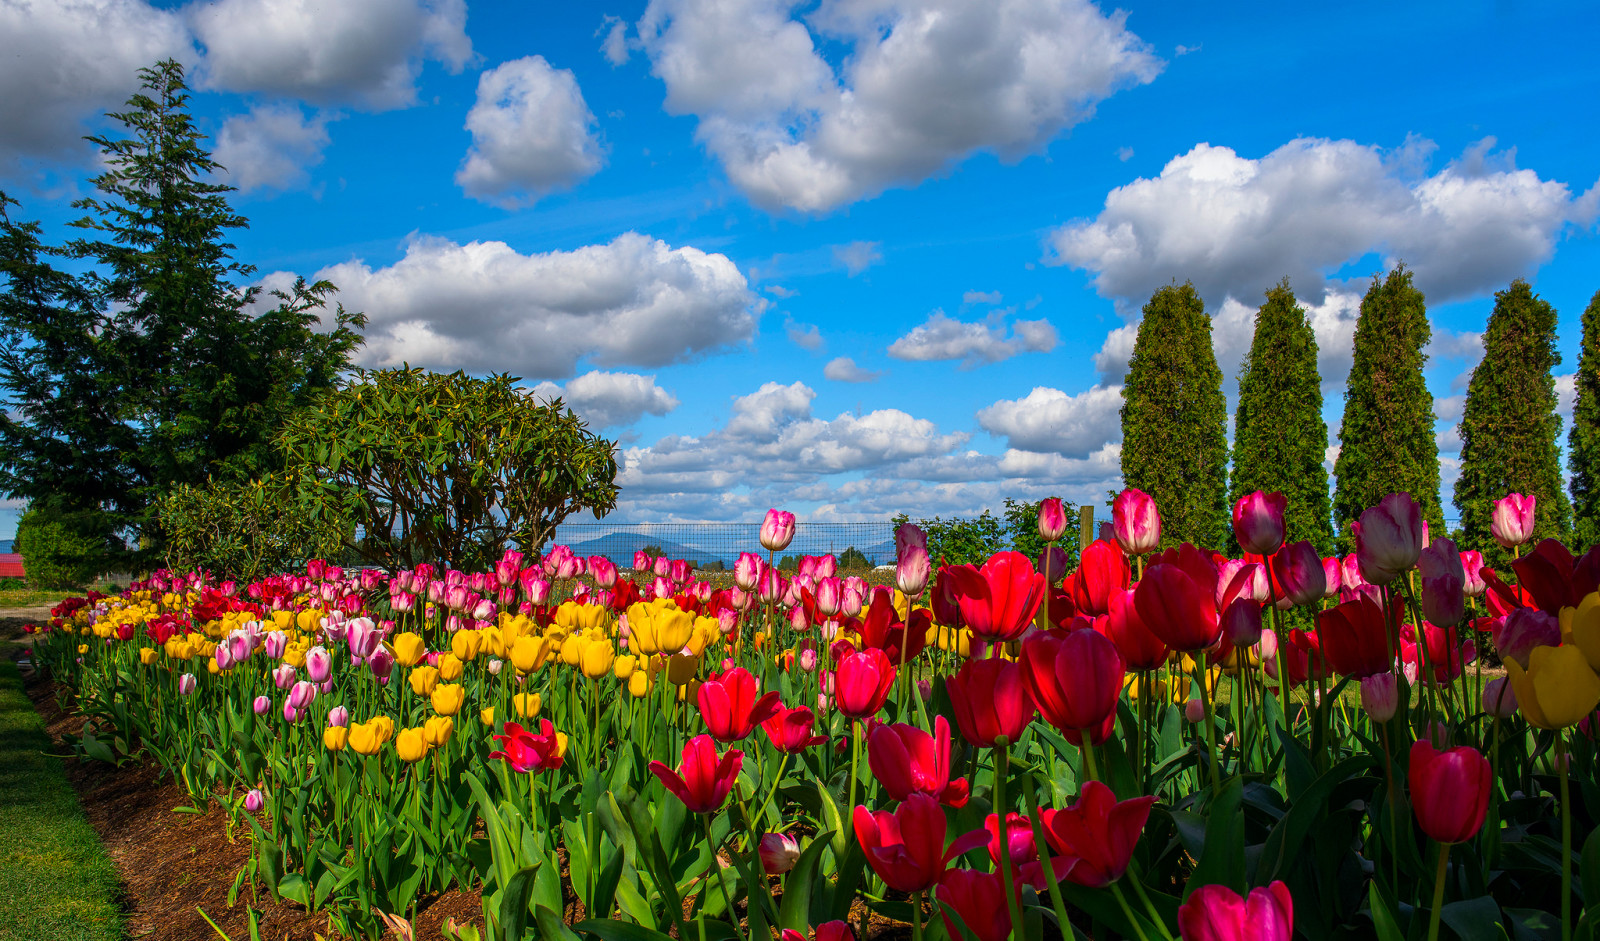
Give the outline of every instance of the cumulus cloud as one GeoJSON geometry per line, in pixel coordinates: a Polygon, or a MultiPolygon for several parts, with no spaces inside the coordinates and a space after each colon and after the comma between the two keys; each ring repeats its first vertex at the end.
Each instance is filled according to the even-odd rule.
{"type": "Polygon", "coordinates": [[[786,317],[785,324],[785,331],[788,338],[791,342],[813,353],[820,352],[825,349],[826,342],[816,325],[801,323],[786,317]]]}
{"type": "Polygon", "coordinates": [[[1011,336],[1007,336],[1006,325],[1001,317],[994,316],[978,322],[964,322],[949,317],[941,310],[935,310],[926,321],[889,345],[887,353],[897,359],[916,361],[960,360],[962,368],[973,368],[980,364],[997,362],[1025,352],[1050,352],[1059,343],[1059,337],[1055,328],[1046,320],[1017,320],[1011,326],[1011,336]]]}
{"type": "Polygon", "coordinates": [[[1003,297],[1000,291],[983,292],[979,291],[968,291],[963,294],[963,305],[981,305],[992,306],[1000,304],[1003,297]]]}
{"type": "Polygon", "coordinates": [[[0,63],[0,128],[0,173],[14,174],[27,161],[84,158],[90,151],[82,136],[91,130],[91,122],[124,102],[139,86],[138,70],[168,57],[190,62],[196,57],[180,16],[170,11],[157,9],[139,0],[8,0],[0,4],[0,36],[6,37],[0,63]]]}
{"type": "Polygon", "coordinates": [[[832,252],[835,262],[846,270],[848,276],[854,277],[873,265],[882,261],[881,242],[857,241],[848,244],[833,246],[832,252]]]}
{"type": "Polygon", "coordinates": [[[712,4],[681,0],[652,0],[637,28],[654,72],[665,83],[667,111],[698,117],[697,137],[722,164],[734,185],[759,206],[821,212],[903,185],[914,185],[984,150],[1011,161],[1040,150],[1061,132],[1091,117],[1097,103],[1124,87],[1152,81],[1162,66],[1143,41],[1125,28],[1125,13],[1105,14],[1089,0],[1001,0],[980,4],[950,0],[828,0],[801,22],[789,0],[736,0],[712,4]],[[837,71],[818,50],[821,43],[848,47],[837,71]]]}
{"type": "Polygon", "coordinates": [[[604,35],[601,48],[603,55],[612,66],[619,66],[627,62],[630,56],[627,38],[628,23],[615,15],[605,15],[602,24],[596,35],[604,35]]]}
{"type": "Polygon", "coordinates": [[[1244,158],[1229,148],[1202,144],[1168,162],[1157,178],[1141,178],[1110,192],[1098,217],[1066,224],[1051,235],[1048,261],[1089,271],[1100,295],[1117,299],[1126,313],[1171,279],[1191,279],[1208,303],[1218,305],[1224,297],[1254,298],[1286,274],[1309,301],[1320,301],[1332,272],[1373,252],[1381,254],[1387,266],[1402,259],[1415,270],[1418,286],[1436,303],[1487,291],[1531,272],[1552,255],[1557,237],[1572,223],[1586,224],[1594,219],[1596,191],[1576,198],[1566,185],[1485,155],[1492,138],[1431,176],[1415,171],[1432,145],[1414,140],[1396,153],[1349,140],[1296,139],[1259,159],[1244,158]]]}
{"type": "Polygon", "coordinates": [[[512,372],[538,379],[571,377],[580,359],[602,367],[627,365],[657,367],[747,342],[765,305],[729,258],[628,232],[603,245],[525,255],[498,241],[459,244],[439,237],[412,237],[401,260],[376,270],[359,258],[323,269],[315,275],[339,285],[341,303],[370,317],[362,358],[366,365],[389,366],[405,362],[437,368],[512,372]]]}
{"type": "Polygon", "coordinates": [[[227,181],[245,192],[261,189],[289,190],[304,186],[309,178],[309,168],[321,162],[330,137],[327,130],[328,116],[320,114],[309,117],[299,105],[290,102],[253,106],[247,114],[230,116],[225,121],[217,137],[213,158],[225,168],[227,181]]]}
{"type": "Polygon", "coordinates": [[[532,391],[545,401],[559,397],[592,427],[603,428],[631,425],[646,414],[665,415],[679,406],[679,400],[669,392],[656,384],[656,377],[626,372],[590,371],[565,383],[541,382],[532,391]]]}
{"type": "Polygon", "coordinates": [[[992,435],[1005,438],[1009,448],[1017,451],[1059,455],[1068,458],[1085,459],[1121,438],[1122,386],[1096,386],[1074,395],[1049,387],[1035,387],[1026,397],[1016,400],[1001,400],[979,411],[977,416],[980,426],[992,435]]]}
{"type": "Polygon", "coordinates": [[[541,56],[535,55],[507,62],[480,75],[476,101],[465,121],[473,142],[454,180],[471,197],[506,208],[530,206],[545,194],[570,187],[599,171],[603,163],[602,147],[592,129],[596,119],[589,109],[571,69],[555,69],[541,56]]]}
{"type": "Polygon", "coordinates": [[[335,4],[311,0],[216,0],[186,8],[188,23],[207,51],[200,75],[201,87],[295,98],[326,104],[351,104],[376,111],[404,107],[416,102],[416,79],[425,60],[442,61],[454,74],[472,58],[471,44],[465,32],[466,6],[464,0],[341,0],[335,4]]]}
{"type": "Polygon", "coordinates": [[[857,365],[852,357],[842,356],[829,361],[824,368],[824,377],[830,380],[851,383],[863,383],[875,381],[885,375],[885,372],[868,370],[857,365]]]}

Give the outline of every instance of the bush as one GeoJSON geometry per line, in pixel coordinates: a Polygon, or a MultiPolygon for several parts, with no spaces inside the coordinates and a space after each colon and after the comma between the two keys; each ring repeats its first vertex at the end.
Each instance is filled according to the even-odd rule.
{"type": "Polygon", "coordinates": [[[18,523],[15,547],[23,557],[29,587],[46,590],[78,590],[90,584],[100,575],[112,569],[125,550],[121,541],[111,530],[110,520],[104,513],[93,510],[60,510],[47,505],[33,505],[24,513],[18,523]]]}
{"type": "MultiPolygon", "coordinates": [[[[1007,533],[999,519],[986,509],[980,516],[967,519],[955,518],[947,520],[937,517],[915,521],[927,535],[929,554],[935,567],[941,564],[981,564],[996,552],[1007,548],[1007,533]]],[[[897,526],[909,521],[908,515],[901,514],[893,517],[892,522],[897,526]]]]}
{"type": "Polygon", "coordinates": [[[339,555],[347,533],[354,529],[349,523],[331,515],[313,517],[282,487],[256,481],[240,484],[212,482],[202,486],[181,485],[157,503],[157,522],[168,567],[176,570],[203,569],[221,577],[252,581],[276,572],[292,570],[310,558],[331,558],[339,555]]]}

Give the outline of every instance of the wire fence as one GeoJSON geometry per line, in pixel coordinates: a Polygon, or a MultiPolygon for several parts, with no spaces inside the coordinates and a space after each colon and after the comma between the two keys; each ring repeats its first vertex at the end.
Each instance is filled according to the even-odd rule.
{"type": "MultiPolygon", "coordinates": [[[[562,523],[556,527],[553,543],[568,545],[577,555],[603,555],[621,567],[630,567],[636,551],[691,561],[702,568],[732,567],[741,552],[754,552],[766,556],[759,539],[760,523],[584,523],[562,523]]],[[[794,539],[780,557],[833,554],[845,568],[891,565],[895,562],[893,523],[887,522],[797,522],[794,539]]]]}

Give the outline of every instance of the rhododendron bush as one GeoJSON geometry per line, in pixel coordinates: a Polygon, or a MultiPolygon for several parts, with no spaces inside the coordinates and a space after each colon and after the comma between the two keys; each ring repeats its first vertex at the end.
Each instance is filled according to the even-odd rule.
{"type": "Polygon", "coordinates": [[[483,571],[342,569],[319,562],[245,584],[163,570],[115,595],[68,599],[36,630],[35,651],[89,719],[82,746],[95,757],[149,759],[184,783],[195,802],[221,801],[250,832],[254,851],[238,879],[324,914],[337,932],[370,938],[407,925],[419,897],[457,887],[482,892],[481,918],[444,927],[449,937],[652,939],[1038,938],[1247,939],[1589,937],[1600,911],[1595,711],[1600,699],[1600,550],[1577,556],[1553,540],[1529,546],[1522,497],[1496,510],[1495,534],[1515,555],[1504,571],[1426,531],[1409,495],[1392,495],[1360,517],[1352,556],[1324,559],[1285,529],[1282,497],[1251,493],[1233,513],[1241,557],[1162,541],[1159,507],[1132,489],[1115,499],[1112,524],[1065,572],[1061,504],[1040,505],[1041,558],[1006,551],[966,566],[931,557],[922,531],[902,525],[892,587],[839,576],[832,557],[804,557],[792,578],[771,565],[794,537],[795,517],[774,509],[726,586],[713,586],[680,559],[579,557],[560,545],[537,557],[509,551],[483,571]]]}

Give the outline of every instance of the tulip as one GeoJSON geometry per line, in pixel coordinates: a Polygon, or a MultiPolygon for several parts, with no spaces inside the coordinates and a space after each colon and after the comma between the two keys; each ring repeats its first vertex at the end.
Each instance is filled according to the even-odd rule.
{"type": "MultiPolygon", "coordinates": [[[[1422,628],[1422,643],[1426,644],[1426,657],[1428,670],[1422,678],[1435,685],[1443,685],[1461,677],[1466,664],[1476,660],[1476,647],[1471,641],[1461,641],[1456,627],[1443,628],[1424,622],[1422,628]]],[[[1400,651],[1402,663],[1418,663],[1421,656],[1414,626],[1407,625],[1402,628],[1400,651]]]]}
{"type": "Polygon", "coordinates": [[[1361,701],[1364,709],[1374,723],[1385,723],[1394,717],[1401,705],[1398,677],[1393,672],[1385,672],[1361,677],[1361,701]]]}
{"type": "Polygon", "coordinates": [[[582,647],[580,653],[579,667],[584,676],[590,679],[598,679],[611,673],[616,655],[615,649],[609,641],[603,638],[585,643],[582,647]]]}
{"type": "Polygon", "coordinates": [[[941,914],[945,921],[947,933],[950,938],[965,937],[950,916],[951,910],[979,941],[1004,941],[1012,935],[1011,915],[1006,895],[1003,875],[999,872],[989,873],[958,869],[945,872],[935,895],[942,904],[941,914]]]}
{"type": "Polygon", "coordinates": [[[828,741],[827,736],[813,734],[815,716],[809,707],[784,708],[780,703],[773,715],[761,724],[773,746],[781,752],[794,754],[828,741]]]}
{"type": "Polygon", "coordinates": [[[1276,553],[1283,543],[1285,535],[1284,515],[1288,502],[1282,493],[1276,492],[1268,494],[1258,490],[1239,499],[1233,510],[1233,528],[1238,543],[1245,552],[1257,555],[1267,556],[1276,553]]]}
{"type": "Polygon", "coordinates": [[[1453,542],[1445,537],[1435,541],[1421,552],[1418,563],[1421,580],[1421,605],[1424,617],[1430,622],[1441,627],[1454,626],[1465,616],[1465,576],[1460,553],[1453,542]]]}
{"type": "MultiPolygon", "coordinates": [[[[1001,853],[1002,839],[1006,850],[1006,859],[1010,862],[1014,882],[1030,884],[1041,894],[1049,885],[1039,858],[1039,852],[1030,818],[1020,813],[1010,812],[1005,815],[1005,832],[1002,837],[999,815],[990,813],[985,820],[985,829],[990,835],[988,849],[992,863],[997,872],[1002,862],[1001,853]]],[[[1053,861],[1058,875],[1070,864],[1068,860],[1057,858],[1053,861]]]]}
{"type": "Polygon", "coordinates": [[[1290,892],[1283,882],[1275,881],[1268,886],[1251,890],[1247,897],[1241,897],[1230,888],[1219,884],[1205,885],[1194,890],[1177,911],[1181,941],[1291,941],[1293,934],[1293,905],[1290,892]]]}
{"type": "Polygon", "coordinates": [[[963,622],[979,638],[995,642],[1015,640],[1029,628],[1045,596],[1045,576],[1036,572],[1027,557],[1013,550],[995,553],[981,568],[959,567],[950,570],[963,622]]]}
{"type": "Polygon", "coordinates": [[[1318,613],[1317,621],[1320,649],[1330,669],[1341,676],[1365,677],[1389,672],[1393,667],[1394,641],[1397,636],[1399,608],[1393,609],[1391,618],[1386,619],[1384,609],[1368,597],[1364,595],[1318,613]]]}
{"type": "Polygon", "coordinates": [[[1179,550],[1162,554],[1145,572],[1135,589],[1134,600],[1140,619],[1151,632],[1174,650],[1193,652],[1209,648],[1219,639],[1222,630],[1215,599],[1216,567],[1194,547],[1185,544],[1179,550]]]}
{"type": "Polygon", "coordinates": [[[741,552],[734,565],[734,580],[736,585],[745,592],[752,592],[756,589],[764,564],[758,555],[748,552],[741,552]]]}
{"type": "Polygon", "coordinates": [[[1498,719],[1508,719],[1519,711],[1519,703],[1514,688],[1507,677],[1501,677],[1491,680],[1482,690],[1482,705],[1484,712],[1498,719]]]}
{"type": "Polygon", "coordinates": [[[1054,497],[1050,497],[1041,501],[1038,509],[1037,524],[1038,533],[1043,542],[1052,543],[1061,540],[1066,533],[1068,521],[1061,499],[1054,497]]]}
{"type": "Polygon", "coordinates": [[[1099,781],[1089,780],[1084,785],[1077,801],[1063,810],[1041,810],[1040,816],[1046,838],[1054,850],[1068,861],[1054,869],[1057,878],[1092,888],[1104,887],[1120,879],[1127,869],[1155,798],[1147,796],[1118,802],[1110,788],[1099,781]]]}
{"type": "Polygon", "coordinates": [[[786,549],[793,539],[795,531],[795,518],[794,514],[774,509],[769,509],[760,527],[759,538],[763,547],[772,552],[778,552],[786,549]]]}
{"type": "Polygon", "coordinates": [[[871,867],[890,888],[907,893],[925,891],[938,883],[950,860],[970,850],[986,845],[991,837],[986,830],[976,830],[958,838],[946,849],[947,820],[938,802],[923,793],[913,793],[892,813],[886,811],[872,812],[862,805],[854,808],[852,819],[855,834],[871,867]]]}
{"type": "Polygon", "coordinates": [[[540,733],[534,734],[516,722],[505,722],[504,733],[493,736],[501,745],[501,750],[490,752],[488,756],[489,760],[500,759],[518,773],[538,773],[546,769],[558,769],[563,765],[568,736],[554,731],[552,723],[547,719],[540,719],[540,733]]]}
{"type": "Polygon", "coordinates": [[[1221,618],[1224,636],[1236,648],[1247,648],[1255,646],[1259,642],[1262,632],[1262,609],[1260,604],[1248,598],[1239,598],[1227,606],[1221,618]]]}
{"type": "Polygon", "coordinates": [[[435,687],[430,695],[430,700],[435,712],[442,716],[453,716],[459,712],[464,703],[465,697],[465,688],[459,684],[442,684],[435,687]]]}
{"type": "Polygon", "coordinates": [[[884,588],[873,590],[871,602],[858,629],[865,647],[882,649],[891,662],[897,664],[914,660],[926,647],[930,616],[925,609],[914,609],[908,612],[909,618],[903,620],[896,608],[891,594],[884,588]]]}
{"type": "MultiPolygon", "coordinates": [[[[378,753],[386,739],[383,726],[373,721],[363,723],[355,723],[347,731],[346,737],[350,748],[363,756],[369,757],[378,753]]],[[[328,745],[328,735],[333,730],[324,730],[324,743],[328,745]]]]}
{"type": "Polygon", "coordinates": [[[519,717],[526,718],[537,717],[542,707],[542,699],[539,693],[520,693],[513,696],[513,706],[519,717]]]}
{"type": "Polygon", "coordinates": [[[1562,626],[1557,617],[1535,608],[1517,608],[1504,617],[1494,621],[1491,630],[1496,649],[1503,661],[1514,662],[1526,669],[1529,662],[1528,658],[1533,649],[1540,646],[1555,647],[1562,643],[1562,626]]]}
{"type": "Polygon", "coordinates": [[[197,689],[197,680],[194,674],[190,673],[186,673],[179,678],[178,685],[178,691],[180,695],[187,696],[192,694],[197,689]]]}
{"type": "Polygon", "coordinates": [[[925,794],[951,807],[961,808],[970,796],[966,778],[951,780],[950,753],[951,740],[947,720],[941,715],[934,718],[934,735],[913,726],[902,724],[878,724],[873,727],[868,737],[868,761],[870,769],[892,799],[902,801],[915,792],[925,794]]]}
{"type": "Polygon", "coordinates": [[[429,746],[425,729],[418,727],[401,730],[396,739],[396,752],[399,758],[408,763],[414,763],[423,759],[428,754],[429,746]]]}
{"type": "Polygon", "coordinates": [[[1117,542],[1129,556],[1138,557],[1155,550],[1161,543],[1161,519],[1153,498],[1139,490],[1127,487],[1113,501],[1113,528],[1117,542]]]}
{"type": "Polygon", "coordinates": [[[314,700],[317,693],[316,685],[308,681],[299,681],[291,689],[285,706],[290,706],[296,711],[306,709],[314,700]]]}
{"type": "Polygon", "coordinates": [[[604,556],[595,555],[588,558],[588,569],[598,588],[610,588],[615,585],[618,577],[617,567],[610,560],[604,556]]]}
{"type": "Polygon", "coordinates": [[[913,599],[919,597],[926,588],[930,572],[930,561],[927,548],[918,546],[909,546],[898,558],[896,572],[896,585],[905,596],[913,599]]]}
{"type": "Polygon", "coordinates": [[[253,788],[247,792],[244,801],[244,808],[247,812],[254,813],[260,812],[264,805],[264,799],[262,793],[259,789],[253,788]]]}
{"type": "Polygon", "coordinates": [[[948,678],[946,687],[957,723],[964,739],[975,746],[993,748],[1016,741],[1035,716],[1037,710],[1028,688],[1023,668],[1014,662],[992,657],[986,660],[967,661],[956,674],[948,678]]]}
{"type": "Polygon", "coordinates": [[[1373,585],[1385,586],[1417,564],[1423,545],[1421,509],[1409,493],[1393,493],[1383,498],[1379,505],[1365,510],[1352,528],[1356,545],[1356,555],[1362,576],[1373,585]]]}
{"type": "Polygon", "coordinates": [[[382,681],[386,682],[392,671],[395,662],[394,657],[386,647],[381,646],[367,658],[367,665],[373,676],[382,681]]]}
{"type": "Polygon", "coordinates": [[[712,737],[723,743],[743,740],[759,725],[773,717],[781,706],[778,693],[774,691],[758,696],[759,684],[753,675],[743,668],[735,668],[720,674],[714,674],[698,688],[697,701],[703,718],[712,737]]]}
{"type": "Polygon", "coordinates": [[[859,719],[875,715],[886,701],[896,675],[896,668],[882,650],[873,648],[851,653],[841,659],[834,675],[839,710],[848,718],[859,719]]]}
{"type": "Polygon", "coordinates": [[[1292,606],[1307,605],[1327,596],[1328,569],[1324,562],[1317,554],[1314,546],[1308,540],[1283,545],[1273,557],[1271,574],[1281,589],[1281,600],[1292,606]]]}
{"type": "Polygon", "coordinates": [[[681,800],[691,813],[715,813],[721,808],[734,784],[742,765],[743,753],[736,749],[731,749],[719,759],[714,741],[710,735],[699,735],[683,746],[681,763],[676,771],[659,761],[650,761],[649,769],[669,791],[681,800]]]}
{"type": "Polygon", "coordinates": [[[1500,546],[1508,549],[1525,544],[1532,539],[1536,521],[1536,496],[1514,493],[1495,501],[1490,523],[1491,535],[1500,546]]]}
{"type": "Polygon", "coordinates": [[[1184,702],[1183,714],[1186,721],[1192,725],[1197,725],[1205,719],[1206,713],[1205,703],[1199,697],[1191,697],[1184,702]]]}
{"type": "Polygon", "coordinates": [[[330,727],[343,727],[348,726],[350,717],[348,708],[344,706],[340,705],[330,709],[327,715],[327,725],[330,727]]]}
{"type": "Polygon", "coordinates": [[[1169,649],[1164,642],[1148,629],[1139,615],[1135,603],[1135,590],[1127,589],[1113,594],[1110,600],[1110,611],[1103,623],[1097,618],[1095,627],[1113,641],[1122,655],[1127,669],[1138,671],[1157,669],[1167,661],[1169,649]]]}
{"type": "Polygon", "coordinates": [[[1083,550],[1077,572],[1072,577],[1071,597],[1076,613],[1091,617],[1107,614],[1110,609],[1110,598],[1114,594],[1130,587],[1131,572],[1121,549],[1107,542],[1096,540],[1083,550]]]}
{"type": "Polygon", "coordinates": [[[454,730],[454,721],[452,717],[447,715],[429,717],[424,724],[423,731],[429,747],[441,747],[447,743],[454,730]]]}
{"type": "Polygon", "coordinates": [[[1328,599],[1339,595],[1343,588],[1343,567],[1340,559],[1336,556],[1322,559],[1325,584],[1323,598],[1328,599]]]}
{"type": "Polygon", "coordinates": [[[261,695],[254,698],[252,709],[256,715],[263,715],[270,711],[272,706],[272,700],[270,696],[266,695],[261,695]]]}
{"type": "Polygon", "coordinates": [[[1054,631],[1035,634],[1023,642],[1020,661],[1028,689],[1042,716],[1075,744],[1081,744],[1084,733],[1088,733],[1090,744],[1102,744],[1114,729],[1117,705],[1125,674],[1124,662],[1114,643],[1093,630],[1077,630],[1062,635],[1054,631]]]}
{"type": "Polygon", "coordinates": [[[801,852],[798,842],[787,833],[766,833],[760,840],[758,853],[765,873],[770,876],[783,874],[793,869],[799,859],[801,852]]]}
{"type": "Polygon", "coordinates": [[[694,615],[679,608],[674,602],[664,599],[635,603],[626,610],[630,632],[630,649],[645,654],[677,654],[687,645],[694,630],[694,615]]]}
{"type": "Polygon", "coordinates": [[[266,635],[263,642],[263,649],[266,656],[270,659],[276,660],[281,658],[287,643],[287,635],[281,630],[274,630],[266,635]]]}
{"type": "Polygon", "coordinates": [[[1557,647],[1535,646],[1528,655],[1528,664],[1525,670],[1515,659],[1506,659],[1505,666],[1522,714],[1531,724],[1544,729],[1561,729],[1574,724],[1594,712],[1600,701],[1600,681],[1581,650],[1571,644],[1557,647]]]}
{"type": "Polygon", "coordinates": [[[323,741],[325,749],[332,752],[339,752],[344,750],[349,741],[351,729],[340,726],[326,728],[323,733],[323,741]]]}
{"type": "Polygon", "coordinates": [[[1462,746],[1441,751],[1425,740],[1418,740],[1412,746],[1409,757],[1408,780],[1416,820],[1428,837],[1447,845],[1463,842],[1475,836],[1484,822],[1493,774],[1488,761],[1474,748],[1462,746]]]}

